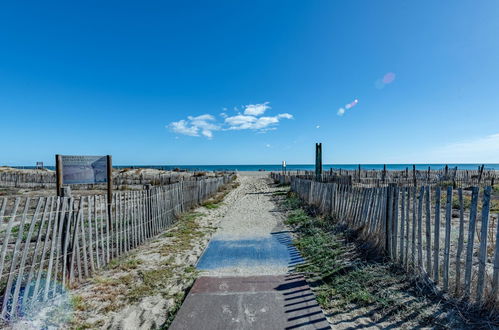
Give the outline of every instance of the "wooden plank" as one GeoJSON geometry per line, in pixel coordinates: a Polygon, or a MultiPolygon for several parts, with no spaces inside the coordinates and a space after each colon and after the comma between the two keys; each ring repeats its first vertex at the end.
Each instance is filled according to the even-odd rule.
{"type": "Polygon", "coordinates": [[[82,208],[80,203],[77,213],[72,215],[69,221],[73,225],[72,232],[70,239],[68,239],[71,243],[69,251],[70,255],[69,274],[69,284],[74,283],[74,272],[75,268],[74,266],[76,261],[78,268],[78,274],[81,280],[81,259],[79,248],[79,239],[80,223],[82,212],[82,208]]]}
{"type": "Polygon", "coordinates": [[[444,255],[443,274],[443,290],[448,292],[449,276],[450,249],[451,222],[452,210],[452,195],[453,193],[452,186],[448,186],[446,194],[446,212],[445,235],[444,255]]]}
{"type": "MultiPolygon", "coordinates": [[[[416,218],[417,216],[416,211],[417,211],[416,207],[417,201],[417,189],[415,184],[412,188],[412,215],[411,236],[411,267],[415,267],[416,251],[416,230],[417,222],[416,218]]],[[[415,177],[414,175],[414,179],[415,181],[415,177]]]]}
{"type": "MultiPolygon", "coordinates": [[[[15,200],[13,209],[12,210],[7,227],[5,231],[5,235],[2,243],[2,247],[0,261],[0,280],[2,280],[4,267],[5,267],[5,260],[7,252],[7,250],[14,221],[17,215],[17,211],[20,203],[20,199],[18,196],[15,200]]],[[[5,198],[4,203],[4,207],[6,207],[5,204],[5,198]]]]}
{"type": "Polygon", "coordinates": [[[104,264],[105,257],[104,236],[100,234],[102,230],[99,225],[97,209],[97,198],[94,194],[94,196],[89,197],[89,221],[93,223],[95,242],[95,265],[96,269],[100,269],[101,261],[102,260],[104,264]],[[100,244],[100,249],[99,247],[100,244]]]}
{"type": "MultiPolygon", "coordinates": [[[[29,270],[28,277],[26,281],[28,285],[25,289],[22,297],[23,305],[27,306],[29,302],[28,301],[30,294],[34,292],[34,286],[37,286],[31,282],[36,271],[37,264],[42,268],[44,255],[42,253],[42,258],[38,264],[38,253],[41,249],[41,245],[42,243],[41,239],[43,234],[45,223],[47,219],[49,210],[50,201],[51,197],[45,198],[43,203],[44,207],[43,211],[41,215],[41,221],[40,225],[38,229],[37,239],[33,251],[33,255],[31,259],[31,265],[29,266],[29,270]]],[[[47,236],[45,238],[45,242],[49,240],[47,236]]],[[[45,247],[45,243],[43,249],[43,251],[45,247]]]]}
{"type": "Polygon", "coordinates": [[[24,243],[24,247],[21,259],[17,273],[18,274],[15,282],[14,291],[11,308],[11,312],[17,311],[17,304],[19,300],[19,296],[23,278],[28,255],[28,253],[30,250],[30,246],[31,240],[37,220],[39,215],[40,209],[43,204],[43,197],[39,197],[37,202],[35,211],[31,219],[30,224],[26,238],[22,237],[21,239],[25,241],[24,243]]]}
{"type": "Polygon", "coordinates": [[[48,222],[45,234],[44,244],[40,261],[40,265],[38,270],[32,297],[33,301],[39,301],[38,292],[42,274],[45,270],[44,266],[46,261],[45,257],[50,245],[54,240],[54,234],[50,238],[51,228],[55,231],[56,227],[55,220],[54,220],[56,216],[54,211],[55,201],[56,198],[53,196],[47,200],[47,205],[50,199],[50,206],[48,209],[48,222]]]}
{"type": "Polygon", "coordinates": [[[493,300],[491,301],[497,303],[499,300],[498,298],[499,294],[499,212],[496,217],[497,221],[496,227],[495,244],[494,260],[493,269],[492,290],[491,295],[493,300]]]}
{"type": "Polygon", "coordinates": [[[423,208],[424,188],[425,187],[421,186],[418,199],[418,209],[417,230],[417,247],[418,255],[417,262],[418,270],[421,271],[423,267],[423,259],[422,238],[422,228],[423,208]]]}
{"type": "Polygon", "coordinates": [[[460,187],[458,191],[459,205],[460,212],[459,215],[459,228],[458,245],[456,253],[456,275],[455,296],[459,296],[461,288],[461,259],[464,246],[464,210],[463,191],[460,187]]]}
{"type": "Polygon", "coordinates": [[[114,223],[116,224],[116,228],[115,232],[116,236],[116,246],[117,252],[116,257],[122,255],[123,231],[123,217],[122,212],[123,214],[122,203],[122,193],[118,193],[116,197],[117,197],[116,202],[116,218],[114,223]]]}
{"type": "Polygon", "coordinates": [[[394,261],[396,261],[398,256],[397,251],[397,244],[399,239],[398,230],[399,205],[399,196],[400,192],[398,187],[394,187],[394,192],[393,213],[393,224],[392,229],[393,227],[392,249],[392,257],[394,261]]]}
{"type": "Polygon", "coordinates": [[[64,233],[63,248],[63,255],[62,284],[64,288],[65,284],[66,286],[69,261],[68,258],[68,251],[70,239],[70,229],[72,222],[74,203],[74,198],[70,197],[68,204],[68,214],[63,219],[64,230],[65,234],[64,233]]]}
{"type": "Polygon", "coordinates": [[[56,206],[54,210],[55,211],[53,215],[54,219],[54,223],[51,244],[51,250],[49,259],[49,263],[47,271],[47,275],[45,283],[45,288],[43,292],[43,301],[47,301],[50,289],[50,283],[54,282],[54,286],[56,281],[51,281],[52,269],[55,268],[54,279],[56,279],[57,273],[56,266],[58,257],[58,252],[60,245],[60,237],[58,233],[60,227],[62,231],[62,227],[60,224],[60,215],[59,210],[60,206],[61,198],[57,197],[56,200],[56,206]],[[54,266],[54,254],[57,255],[54,266]]]}
{"type": "Polygon", "coordinates": [[[11,316],[15,316],[15,308],[11,308],[9,312],[7,309],[7,303],[11,298],[11,291],[14,279],[17,277],[17,260],[20,253],[20,247],[24,231],[24,225],[26,220],[30,202],[30,198],[28,196],[26,199],[25,205],[19,226],[18,237],[17,237],[12,256],[11,265],[9,273],[3,301],[2,306],[2,310],[0,314],[0,318],[6,318],[7,313],[11,316]]]}
{"type": "MultiPolygon", "coordinates": [[[[87,217],[88,227],[89,249],[89,256],[90,272],[92,273],[96,272],[95,271],[94,250],[96,254],[96,258],[98,258],[98,240],[94,246],[94,241],[93,236],[94,234],[92,222],[92,207],[91,200],[92,196],[88,196],[86,200],[87,200],[87,217]]],[[[81,196],[82,202],[84,197],[82,197],[81,196]]],[[[97,240],[97,236],[96,239],[97,240]]]]}
{"type": "Polygon", "coordinates": [[[99,201],[101,205],[101,222],[105,220],[105,223],[101,223],[101,229],[106,228],[105,232],[106,240],[106,263],[109,263],[112,257],[111,244],[112,246],[111,235],[110,231],[111,229],[110,225],[112,222],[112,218],[108,218],[113,216],[113,212],[107,212],[106,210],[107,208],[103,210],[102,206],[107,206],[107,202],[105,205],[102,205],[102,196],[99,196],[99,201]]]}
{"type": "Polygon", "coordinates": [[[405,207],[406,203],[405,202],[406,197],[407,187],[403,187],[401,191],[401,205],[400,226],[400,254],[399,261],[401,265],[402,263],[403,265],[405,256],[404,254],[405,250],[405,245],[404,247],[405,242],[404,238],[405,232],[405,215],[406,217],[405,207]]]}
{"type": "Polygon", "coordinates": [[[434,261],[433,266],[433,280],[437,285],[439,281],[439,258],[440,236],[440,205],[441,191],[440,187],[437,187],[435,193],[435,213],[434,236],[434,252],[433,257],[434,261]]]}
{"type": "Polygon", "coordinates": [[[466,297],[469,297],[471,288],[472,260],[473,256],[474,237],[475,235],[476,220],[479,190],[479,187],[472,187],[472,197],[468,230],[468,234],[466,254],[465,275],[464,288],[464,293],[466,297]]]}
{"type": "Polygon", "coordinates": [[[427,186],[425,189],[425,222],[426,226],[425,230],[426,244],[426,274],[432,274],[432,269],[431,246],[431,198],[430,200],[431,194],[431,187],[427,186]]]}
{"type": "Polygon", "coordinates": [[[84,202],[83,195],[80,199],[80,209],[81,211],[79,217],[79,224],[81,232],[82,251],[83,257],[83,268],[84,276],[87,277],[89,276],[89,271],[88,254],[92,255],[92,247],[89,242],[87,245],[87,236],[85,232],[84,219],[84,202]],[[89,251],[87,248],[88,245],[89,251]]]}
{"type": "Polygon", "coordinates": [[[478,269],[477,286],[476,299],[479,304],[482,302],[485,284],[485,274],[487,255],[487,243],[488,233],[489,213],[490,209],[491,187],[487,186],[484,190],[481,216],[481,223],[480,244],[478,258],[478,269]]]}
{"type": "Polygon", "coordinates": [[[411,196],[411,190],[409,186],[407,189],[407,197],[406,204],[407,202],[406,209],[406,223],[405,242],[406,240],[405,247],[405,257],[404,264],[406,267],[406,269],[408,269],[407,267],[409,263],[409,250],[410,242],[409,238],[410,228],[410,218],[411,196]]]}

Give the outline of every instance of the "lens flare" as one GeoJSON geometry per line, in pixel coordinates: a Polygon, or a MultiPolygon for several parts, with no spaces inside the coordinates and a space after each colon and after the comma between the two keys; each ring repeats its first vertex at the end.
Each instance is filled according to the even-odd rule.
{"type": "Polygon", "coordinates": [[[69,291],[58,281],[52,279],[48,279],[44,273],[39,280],[24,284],[20,289],[16,299],[14,301],[14,289],[10,293],[6,302],[7,312],[6,319],[10,321],[14,328],[23,328],[30,329],[47,328],[47,325],[54,325],[59,328],[71,320],[73,313],[73,308],[69,291]]]}
{"type": "Polygon", "coordinates": [[[383,89],[385,86],[390,84],[394,82],[396,77],[396,74],[392,72],[388,72],[381,78],[376,80],[374,84],[376,89],[383,89]]]}
{"type": "Polygon", "coordinates": [[[382,81],[384,84],[388,84],[392,83],[395,79],[396,76],[395,75],[393,72],[388,72],[390,73],[385,74],[382,80],[382,81]]]}

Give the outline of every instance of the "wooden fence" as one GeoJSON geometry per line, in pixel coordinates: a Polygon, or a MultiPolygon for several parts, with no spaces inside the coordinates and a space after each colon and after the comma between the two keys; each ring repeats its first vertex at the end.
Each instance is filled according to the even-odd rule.
{"type": "MultiPolygon", "coordinates": [[[[160,185],[165,185],[175,183],[184,180],[201,180],[206,177],[196,174],[196,172],[184,173],[172,173],[174,172],[159,174],[144,173],[138,174],[130,174],[125,172],[121,173],[113,173],[113,186],[117,189],[124,186],[142,186],[147,184],[160,185]]],[[[55,188],[56,184],[56,176],[54,172],[30,173],[23,173],[19,171],[13,172],[0,172],[0,187],[46,189],[55,188]]],[[[79,185],[79,189],[106,189],[106,184],[89,184],[87,185],[79,185]]]]}
{"type": "MultiPolygon", "coordinates": [[[[418,186],[437,185],[444,186],[451,185],[455,188],[461,187],[484,186],[499,184],[499,171],[485,169],[481,167],[476,170],[460,170],[456,168],[445,168],[437,170],[418,170],[414,167],[403,170],[368,170],[359,168],[355,170],[331,169],[322,173],[320,182],[351,184],[356,186],[373,187],[377,187],[386,186],[390,184],[395,184],[399,186],[418,186]]],[[[315,172],[311,171],[290,171],[285,174],[289,177],[297,177],[304,179],[316,180],[315,172]]],[[[286,179],[290,183],[290,178],[286,179]]]]}
{"type": "Polygon", "coordinates": [[[112,203],[109,208],[105,195],[83,196],[75,198],[49,197],[0,197],[0,319],[12,320],[31,312],[44,302],[57,296],[69,286],[73,286],[86,277],[107,265],[111,260],[136,247],[148,239],[160,233],[173,224],[178,214],[198,204],[212,195],[223,185],[229,182],[232,176],[228,175],[196,181],[185,181],[141,191],[118,192],[114,194],[112,203]]]}
{"type": "MultiPolygon", "coordinates": [[[[486,304],[497,309],[499,282],[499,213],[498,201],[491,201],[491,187],[480,188],[475,186],[469,191],[461,188],[454,190],[451,186],[444,188],[437,186],[405,187],[392,186],[376,188],[368,188],[332,183],[325,183],[290,177],[291,188],[304,201],[315,206],[322,212],[360,232],[363,239],[371,242],[384,251],[391,260],[425,279],[433,282],[440,289],[456,297],[481,305],[486,304]]],[[[288,179],[274,172],[273,177],[278,183],[288,179]]]]}

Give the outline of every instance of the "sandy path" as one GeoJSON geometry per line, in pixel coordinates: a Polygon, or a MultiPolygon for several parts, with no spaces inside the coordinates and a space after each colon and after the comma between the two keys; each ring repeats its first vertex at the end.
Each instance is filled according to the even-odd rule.
{"type": "Polygon", "coordinates": [[[268,236],[278,226],[282,225],[283,218],[281,214],[275,211],[275,205],[270,199],[271,195],[278,189],[274,188],[269,185],[270,179],[267,174],[241,173],[239,178],[241,186],[235,193],[236,200],[231,205],[228,211],[219,224],[219,228],[215,234],[214,239],[220,238],[227,239],[240,239],[246,237],[261,237],[268,236]]]}
{"type": "MultiPolygon", "coordinates": [[[[285,229],[283,225],[283,214],[277,211],[276,206],[270,199],[278,188],[270,186],[271,180],[266,173],[256,173],[241,173],[239,177],[241,186],[234,194],[235,201],[230,206],[227,212],[220,222],[219,227],[212,239],[212,243],[217,242],[223,242],[223,250],[240,247],[252,248],[255,243],[261,245],[262,250],[266,248],[271,249],[275,247],[276,239],[272,233],[278,232],[285,229]]],[[[290,268],[288,263],[280,263],[270,264],[266,262],[253,262],[243,259],[238,264],[202,271],[203,276],[264,275],[288,274],[290,268]]]]}
{"type": "Polygon", "coordinates": [[[274,200],[277,190],[282,193],[283,189],[274,185],[267,173],[240,173],[240,187],[234,195],[235,199],[220,222],[217,230],[197,264],[197,269],[201,272],[177,314],[171,326],[171,330],[181,330],[202,329],[206,330],[225,329],[250,330],[257,329],[329,329],[329,325],[312,292],[304,278],[299,274],[293,273],[292,268],[303,260],[292,243],[292,236],[288,229],[283,225],[284,215],[278,208],[274,200]]]}

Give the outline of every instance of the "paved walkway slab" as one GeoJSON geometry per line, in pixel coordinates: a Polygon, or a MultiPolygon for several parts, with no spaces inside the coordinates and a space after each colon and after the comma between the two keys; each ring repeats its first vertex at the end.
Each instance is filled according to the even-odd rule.
{"type": "Polygon", "coordinates": [[[285,273],[289,268],[303,261],[299,253],[292,244],[292,239],[288,232],[279,232],[263,237],[240,239],[236,240],[232,239],[215,238],[211,240],[197,265],[198,269],[203,271],[218,270],[229,268],[237,268],[266,267],[279,267],[278,273],[285,273]]]}
{"type": "Polygon", "coordinates": [[[170,329],[265,329],[330,329],[329,325],[325,318],[310,289],[303,277],[290,275],[280,275],[278,276],[225,277],[201,277],[197,280],[177,315],[170,329]]]}

